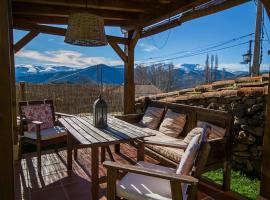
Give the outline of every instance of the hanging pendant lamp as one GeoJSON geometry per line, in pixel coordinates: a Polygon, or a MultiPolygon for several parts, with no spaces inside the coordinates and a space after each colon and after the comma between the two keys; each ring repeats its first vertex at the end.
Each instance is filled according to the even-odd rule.
{"type": "MultiPolygon", "coordinates": [[[[83,46],[102,46],[107,45],[107,40],[104,27],[104,21],[102,17],[92,14],[85,12],[81,12],[83,13],[76,13],[72,14],[69,16],[68,25],[65,38],[65,42],[69,44],[83,46]]],[[[87,0],[86,1],[86,9],[87,7],[87,0]]]]}

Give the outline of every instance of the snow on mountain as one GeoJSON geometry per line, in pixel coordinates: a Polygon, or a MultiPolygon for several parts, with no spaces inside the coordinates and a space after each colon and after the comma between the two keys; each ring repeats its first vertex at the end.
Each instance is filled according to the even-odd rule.
{"type": "Polygon", "coordinates": [[[78,68],[74,68],[65,66],[41,66],[31,65],[29,64],[25,65],[21,64],[23,65],[17,65],[16,68],[16,75],[17,77],[29,75],[38,74],[53,73],[60,72],[64,72],[73,71],[77,69],[78,68]]]}

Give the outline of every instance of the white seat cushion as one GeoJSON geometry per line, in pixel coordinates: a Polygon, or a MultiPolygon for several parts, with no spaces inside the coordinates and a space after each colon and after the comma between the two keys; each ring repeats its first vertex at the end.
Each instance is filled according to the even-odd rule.
{"type": "MultiPolygon", "coordinates": [[[[131,173],[127,173],[127,174],[117,185],[116,192],[117,190],[117,196],[122,197],[126,199],[133,200],[171,200],[171,191],[170,182],[167,180],[148,176],[137,174],[131,173]]],[[[145,168],[158,170],[160,171],[172,173],[176,173],[176,169],[161,166],[141,161],[136,164],[145,168]]]]}
{"type": "MultiPolygon", "coordinates": [[[[54,126],[54,127],[46,129],[42,129],[41,132],[41,140],[46,140],[55,138],[63,136],[67,134],[66,129],[62,127],[58,126],[54,126]]],[[[24,136],[31,139],[36,140],[37,138],[36,132],[30,132],[26,131],[25,133],[24,131],[24,136]]]]}

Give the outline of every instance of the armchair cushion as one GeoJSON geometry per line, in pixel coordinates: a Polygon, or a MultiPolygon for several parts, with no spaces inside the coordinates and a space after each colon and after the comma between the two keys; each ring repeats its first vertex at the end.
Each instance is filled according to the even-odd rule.
{"type": "Polygon", "coordinates": [[[200,130],[200,133],[196,135],[192,138],[185,151],[181,158],[178,168],[176,173],[178,174],[185,175],[189,175],[193,167],[199,151],[202,142],[206,142],[211,128],[209,126],[205,126],[201,128],[197,128],[200,130]]]}
{"type": "Polygon", "coordinates": [[[195,136],[194,136],[188,146],[181,158],[178,168],[176,173],[178,174],[185,175],[189,175],[189,174],[191,171],[195,161],[200,145],[201,141],[201,135],[199,134],[195,136]]]}
{"type": "MultiPolygon", "coordinates": [[[[117,196],[122,197],[126,199],[139,200],[171,200],[171,189],[169,180],[142,175],[138,174],[131,173],[127,173],[127,175],[117,184],[116,193],[117,191],[117,196]]],[[[141,161],[136,164],[145,168],[158,170],[164,172],[175,173],[176,171],[175,169],[161,166],[141,161]]]]}
{"type": "Polygon", "coordinates": [[[152,107],[148,107],[142,119],[139,123],[141,125],[148,128],[156,130],[158,126],[159,125],[164,112],[164,108],[152,107]]]}
{"type": "MultiPolygon", "coordinates": [[[[52,107],[48,104],[40,104],[38,105],[31,105],[23,106],[21,107],[22,113],[24,116],[26,118],[30,120],[39,121],[43,122],[40,127],[41,129],[45,129],[52,128],[54,125],[53,116],[51,108],[52,107]]],[[[36,131],[36,125],[32,124],[28,124],[28,132],[32,132],[36,131]]]]}
{"type": "Polygon", "coordinates": [[[159,128],[159,131],[169,136],[177,138],[181,132],[182,132],[186,122],[186,115],[184,114],[174,112],[170,109],[168,110],[167,110],[166,114],[159,128]]]}
{"type": "MultiPolygon", "coordinates": [[[[46,129],[42,129],[40,135],[41,133],[41,140],[47,140],[56,138],[66,135],[67,133],[66,134],[66,129],[62,127],[56,126],[54,126],[54,127],[46,129]]],[[[25,133],[24,131],[24,136],[27,138],[35,140],[37,139],[37,135],[35,131],[33,132],[26,131],[25,133]]]]}

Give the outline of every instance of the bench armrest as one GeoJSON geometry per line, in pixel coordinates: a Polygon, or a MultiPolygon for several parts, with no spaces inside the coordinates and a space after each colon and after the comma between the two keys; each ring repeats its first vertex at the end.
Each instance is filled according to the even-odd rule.
{"type": "Polygon", "coordinates": [[[165,172],[158,170],[144,168],[139,166],[126,164],[118,163],[110,161],[105,161],[103,164],[108,170],[109,171],[113,169],[118,171],[119,170],[126,172],[130,172],[138,174],[140,174],[153,177],[160,178],[172,181],[179,181],[183,183],[193,184],[197,184],[199,180],[191,176],[187,176],[181,175],[175,173],[171,173],[165,172]]]}
{"type": "Polygon", "coordinates": [[[128,114],[126,115],[117,115],[113,116],[121,120],[125,121],[129,123],[138,123],[141,119],[143,115],[144,114],[128,114]]]}

